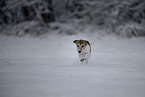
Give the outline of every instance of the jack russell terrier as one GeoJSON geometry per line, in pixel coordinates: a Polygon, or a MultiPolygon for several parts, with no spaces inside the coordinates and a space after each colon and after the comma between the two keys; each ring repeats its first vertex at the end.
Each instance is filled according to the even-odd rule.
{"type": "Polygon", "coordinates": [[[85,63],[88,63],[88,60],[91,55],[91,46],[89,42],[90,41],[84,40],[74,40],[73,43],[75,43],[77,47],[78,55],[79,53],[80,62],[83,63],[84,63],[85,60],[85,63]]]}

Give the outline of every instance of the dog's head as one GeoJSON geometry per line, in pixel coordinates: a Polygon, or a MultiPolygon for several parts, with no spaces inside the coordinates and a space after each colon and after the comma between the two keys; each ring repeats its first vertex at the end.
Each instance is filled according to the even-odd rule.
{"type": "Polygon", "coordinates": [[[89,41],[83,40],[75,40],[72,42],[76,44],[78,53],[81,53],[86,47],[87,45],[91,46],[90,45],[89,41]]]}

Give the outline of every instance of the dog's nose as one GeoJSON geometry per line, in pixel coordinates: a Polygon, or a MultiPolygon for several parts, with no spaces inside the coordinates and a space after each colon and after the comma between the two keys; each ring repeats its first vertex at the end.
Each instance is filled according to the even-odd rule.
{"type": "Polygon", "coordinates": [[[80,53],[81,53],[81,51],[77,51],[80,53]]]}

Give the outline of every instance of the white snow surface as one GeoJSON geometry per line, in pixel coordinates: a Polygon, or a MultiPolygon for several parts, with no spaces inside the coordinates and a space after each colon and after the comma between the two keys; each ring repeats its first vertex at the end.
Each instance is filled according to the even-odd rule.
{"type": "Polygon", "coordinates": [[[36,38],[28,37],[22,37],[20,38],[11,36],[9,37],[4,36],[0,36],[0,97],[145,97],[145,38],[133,38],[129,39],[121,38],[110,36],[95,39],[89,36],[85,38],[92,42],[95,40],[95,44],[92,44],[92,54],[89,60],[89,64],[80,64],[76,49],[76,45],[71,42],[76,39],[84,39],[84,34],[82,37],[75,35],[71,36],[63,35],[47,35],[43,37],[36,38]]]}

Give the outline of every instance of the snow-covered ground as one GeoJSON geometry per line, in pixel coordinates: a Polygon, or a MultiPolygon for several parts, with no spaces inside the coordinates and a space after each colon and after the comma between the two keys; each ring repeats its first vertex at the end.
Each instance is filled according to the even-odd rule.
{"type": "Polygon", "coordinates": [[[92,55],[90,59],[88,64],[81,64],[78,59],[76,48],[75,44],[72,43],[73,40],[82,37],[77,35],[71,36],[48,35],[44,37],[32,38],[28,37],[14,38],[13,36],[9,37],[4,36],[0,36],[0,97],[145,97],[145,39],[141,38],[139,39],[135,38],[127,39],[114,37],[110,36],[102,38],[96,38],[86,37],[84,38],[95,42],[92,46],[92,55]]]}

